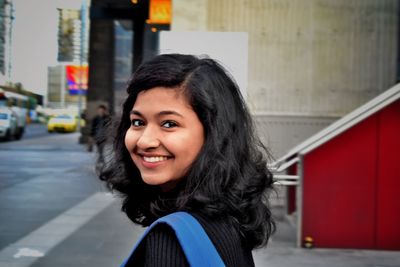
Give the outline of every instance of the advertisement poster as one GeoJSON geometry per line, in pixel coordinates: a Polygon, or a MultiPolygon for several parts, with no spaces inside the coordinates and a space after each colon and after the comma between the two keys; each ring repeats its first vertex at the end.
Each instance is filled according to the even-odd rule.
{"type": "Polygon", "coordinates": [[[70,95],[79,95],[80,90],[82,95],[86,95],[87,90],[88,86],[88,66],[72,65],[67,65],[66,68],[67,88],[69,92],[70,95]]]}

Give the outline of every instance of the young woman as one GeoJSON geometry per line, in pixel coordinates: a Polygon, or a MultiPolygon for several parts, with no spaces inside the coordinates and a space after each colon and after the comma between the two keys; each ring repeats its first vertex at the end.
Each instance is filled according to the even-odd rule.
{"type": "MultiPolygon", "coordinates": [[[[267,167],[266,157],[268,153],[255,135],[251,118],[237,86],[224,69],[214,60],[207,58],[199,58],[189,55],[170,54],[158,56],[140,66],[134,74],[127,90],[129,94],[124,104],[121,118],[114,142],[114,159],[101,174],[100,178],[105,181],[110,189],[120,192],[123,198],[122,209],[133,222],[147,227],[158,218],[177,211],[187,211],[199,221],[220,255],[226,266],[254,266],[251,252],[253,248],[264,246],[275,228],[268,205],[268,191],[272,188],[273,178],[267,167]]],[[[145,239],[136,258],[128,261],[135,266],[189,266],[173,230],[161,225],[153,229],[145,239]]]]}

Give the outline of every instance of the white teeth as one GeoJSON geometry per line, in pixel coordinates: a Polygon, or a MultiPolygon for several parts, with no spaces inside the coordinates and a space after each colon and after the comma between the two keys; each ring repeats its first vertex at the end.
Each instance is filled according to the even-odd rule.
{"type": "Polygon", "coordinates": [[[164,157],[160,156],[158,157],[143,157],[144,161],[154,163],[154,162],[158,162],[167,160],[167,157],[164,157]]]}

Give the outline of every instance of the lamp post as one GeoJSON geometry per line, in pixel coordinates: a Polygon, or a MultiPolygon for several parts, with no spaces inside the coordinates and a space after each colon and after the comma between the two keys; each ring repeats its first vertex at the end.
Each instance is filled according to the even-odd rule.
{"type": "Polygon", "coordinates": [[[78,131],[81,132],[81,123],[82,107],[82,103],[83,83],[84,71],[83,67],[85,59],[85,43],[86,23],[86,19],[87,9],[86,0],[82,0],[80,15],[81,22],[80,43],[80,69],[79,73],[78,94],[78,131]]]}

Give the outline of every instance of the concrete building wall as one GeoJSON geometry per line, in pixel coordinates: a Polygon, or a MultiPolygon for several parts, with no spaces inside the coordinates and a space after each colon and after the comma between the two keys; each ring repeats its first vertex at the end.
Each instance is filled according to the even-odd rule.
{"type": "Polygon", "coordinates": [[[207,31],[208,29],[207,25],[208,19],[208,8],[209,10],[208,0],[172,0],[172,16],[171,31],[207,31]]]}
{"type": "Polygon", "coordinates": [[[55,66],[51,67],[48,67],[48,81],[47,100],[50,105],[54,103],[58,103],[58,106],[61,102],[61,97],[62,99],[61,92],[61,66],[55,66]]]}
{"type": "Polygon", "coordinates": [[[264,141],[279,138],[283,132],[290,131],[294,135],[288,139],[275,142],[287,145],[275,147],[278,156],[297,142],[303,140],[320,129],[313,123],[320,118],[323,123],[318,125],[322,128],[392,86],[396,82],[398,39],[398,16],[399,2],[395,0],[306,0],[203,0],[197,1],[173,0],[173,17],[171,30],[182,31],[232,31],[249,32],[249,76],[247,92],[248,103],[260,126],[264,141]],[[299,127],[292,128],[288,120],[299,127]],[[270,129],[270,121],[274,121],[274,128],[270,129]]]}

